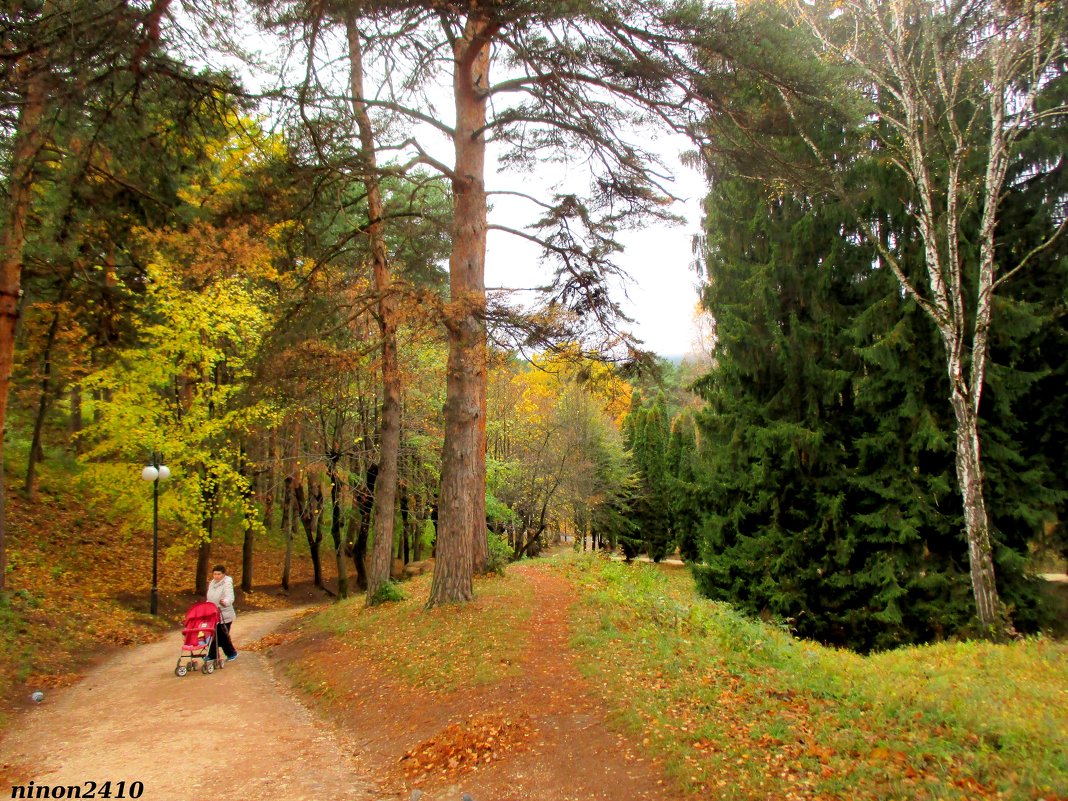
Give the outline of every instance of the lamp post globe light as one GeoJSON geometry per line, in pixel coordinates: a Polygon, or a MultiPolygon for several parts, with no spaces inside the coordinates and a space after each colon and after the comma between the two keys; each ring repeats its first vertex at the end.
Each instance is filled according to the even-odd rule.
{"type": "Polygon", "coordinates": [[[161,455],[154,452],[152,456],[152,464],[144,467],[141,473],[142,480],[153,482],[153,517],[152,540],[152,584],[150,598],[150,613],[155,616],[158,611],[158,508],[159,484],[161,480],[167,480],[170,475],[170,469],[165,465],[161,464],[161,455]]]}

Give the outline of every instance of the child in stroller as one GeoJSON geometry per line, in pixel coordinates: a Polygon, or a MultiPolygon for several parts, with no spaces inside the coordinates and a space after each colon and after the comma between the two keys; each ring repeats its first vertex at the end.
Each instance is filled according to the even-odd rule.
{"type": "Polygon", "coordinates": [[[220,619],[219,608],[212,602],[199,602],[192,605],[187,612],[182,630],[183,642],[182,649],[174,672],[179,677],[184,676],[190,669],[197,670],[197,660],[201,660],[204,674],[213,673],[216,667],[221,667],[221,662],[216,655],[211,654],[211,647],[216,634],[216,628],[220,619]]]}

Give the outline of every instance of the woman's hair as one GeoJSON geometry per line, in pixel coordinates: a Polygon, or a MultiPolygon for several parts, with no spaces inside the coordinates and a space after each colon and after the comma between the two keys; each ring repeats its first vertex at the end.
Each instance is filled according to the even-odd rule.
{"type": "Polygon", "coordinates": [[[213,567],[213,572],[220,572],[226,575],[226,569],[224,565],[218,564],[213,567]]]}

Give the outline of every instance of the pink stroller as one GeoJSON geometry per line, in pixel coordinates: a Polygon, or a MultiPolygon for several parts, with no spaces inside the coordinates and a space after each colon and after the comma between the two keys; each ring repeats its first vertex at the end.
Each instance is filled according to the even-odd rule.
{"type": "Polygon", "coordinates": [[[174,672],[178,677],[185,676],[189,669],[197,670],[197,659],[202,660],[204,674],[210,674],[221,664],[218,658],[210,659],[208,655],[213,641],[216,636],[216,627],[220,619],[219,608],[212,602],[197,602],[187,611],[182,631],[184,639],[181,652],[174,672]]]}

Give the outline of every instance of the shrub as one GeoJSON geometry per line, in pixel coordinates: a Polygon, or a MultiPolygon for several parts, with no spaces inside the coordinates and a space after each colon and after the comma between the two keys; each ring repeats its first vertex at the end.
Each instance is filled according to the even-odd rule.
{"type": "Polygon", "coordinates": [[[371,601],[371,605],[378,605],[386,603],[402,601],[408,598],[397,583],[393,581],[386,581],[377,589],[371,601]]]}
{"type": "Polygon", "coordinates": [[[503,575],[507,566],[510,562],[513,554],[512,549],[503,535],[488,531],[488,555],[486,571],[495,573],[499,575],[503,575]]]}

